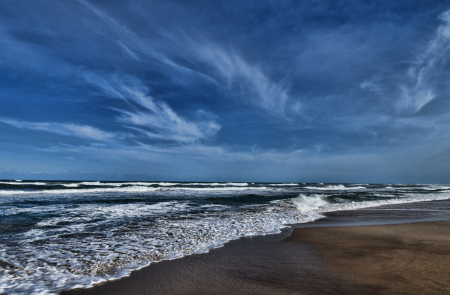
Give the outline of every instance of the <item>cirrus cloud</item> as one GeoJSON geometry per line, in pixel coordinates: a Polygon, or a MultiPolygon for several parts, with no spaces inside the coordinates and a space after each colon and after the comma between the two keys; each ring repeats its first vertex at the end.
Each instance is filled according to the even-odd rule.
{"type": "Polygon", "coordinates": [[[69,124],[53,122],[31,122],[16,120],[5,118],[0,118],[0,122],[22,129],[26,129],[39,131],[43,131],[57,134],[62,135],[95,140],[100,141],[107,141],[113,138],[116,134],[104,131],[103,131],[91,126],[85,125],[69,124]]]}

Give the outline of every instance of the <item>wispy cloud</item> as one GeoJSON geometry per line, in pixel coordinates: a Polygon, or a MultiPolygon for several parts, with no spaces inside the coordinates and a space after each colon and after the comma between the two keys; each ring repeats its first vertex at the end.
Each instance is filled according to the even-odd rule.
{"type": "Polygon", "coordinates": [[[401,95],[400,99],[397,104],[397,109],[400,111],[408,111],[414,113],[418,112],[424,106],[435,98],[435,94],[434,94],[432,89],[421,83],[417,83],[414,87],[401,86],[401,95]]]}
{"type": "Polygon", "coordinates": [[[122,48],[125,53],[137,61],[141,61],[140,60],[136,53],[131,50],[128,46],[119,41],[116,43],[118,43],[121,48],[122,48]]]}
{"type": "MultiPolygon", "coordinates": [[[[281,116],[285,116],[289,100],[289,92],[288,83],[272,81],[257,65],[252,64],[247,61],[233,48],[227,49],[224,47],[207,40],[197,42],[190,41],[192,51],[196,57],[213,69],[213,75],[217,76],[226,82],[227,89],[238,91],[242,93],[241,97],[248,100],[253,104],[266,110],[281,116]]],[[[291,105],[295,111],[299,110],[300,105],[298,101],[294,106],[291,105]]]]}
{"type": "MultiPolygon", "coordinates": [[[[74,67],[59,61],[57,73],[58,78],[66,74],[61,72],[62,65],[68,76],[77,78],[81,75],[84,80],[101,89],[107,96],[125,101],[128,105],[128,110],[122,109],[116,109],[120,114],[117,120],[149,137],[155,139],[175,141],[186,144],[208,139],[213,136],[220,130],[221,126],[213,120],[199,120],[193,122],[181,117],[165,102],[159,101],[148,95],[149,91],[140,80],[127,75],[111,74],[100,74],[88,72],[82,67],[74,67]]],[[[137,61],[141,60],[139,53],[144,53],[144,56],[151,57],[180,72],[191,71],[173,62],[162,52],[153,48],[144,38],[140,38],[126,27],[99,9],[87,2],[81,0],[79,1],[103,21],[116,33],[118,46],[130,57],[137,61]]],[[[4,119],[2,122],[24,129],[47,131],[58,134],[98,140],[105,140],[113,137],[114,135],[89,126],[70,124],[64,124],[51,122],[37,123],[4,119]]],[[[40,56],[35,48],[30,48],[6,34],[0,27],[0,35],[9,37],[1,39],[9,42],[14,46],[7,46],[25,50],[26,55],[21,51],[19,60],[29,56],[31,60],[37,60],[42,62],[35,67],[47,74],[56,72],[46,69],[57,62],[53,60],[45,63],[35,56],[40,56]]],[[[32,62],[26,64],[28,68],[32,62]]],[[[14,55],[11,49],[10,56],[14,55]]],[[[6,60],[10,59],[8,55],[6,60]]]]}
{"type": "MultiPolygon", "coordinates": [[[[211,83],[211,78],[203,74],[182,65],[174,61],[170,56],[172,52],[166,52],[160,47],[167,47],[160,42],[153,39],[144,38],[140,36],[116,19],[108,14],[106,12],[84,0],[78,0],[78,2],[85,6],[90,11],[106,24],[119,40],[117,43],[121,49],[133,58],[137,60],[141,60],[137,55],[142,54],[156,62],[176,71],[177,74],[182,73],[193,75],[197,75],[210,81],[211,83]]],[[[156,26],[156,24],[152,24],[150,19],[149,21],[149,26],[156,26]]]]}
{"type": "Polygon", "coordinates": [[[417,112],[436,97],[436,93],[430,85],[430,79],[436,68],[448,59],[450,51],[450,11],[446,11],[440,15],[439,19],[443,22],[438,28],[435,36],[429,43],[423,53],[418,56],[416,62],[409,67],[408,72],[408,77],[410,78],[410,82],[408,86],[405,85],[401,86],[401,98],[397,106],[399,110],[408,110],[413,112],[417,112]]]}
{"type": "Polygon", "coordinates": [[[100,88],[106,94],[113,98],[125,101],[129,107],[128,109],[115,109],[119,114],[118,121],[124,123],[129,127],[142,133],[153,139],[168,140],[186,144],[208,139],[213,136],[220,130],[221,126],[213,120],[199,121],[197,122],[189,121],[177,114],[169,105],[162,101],[157,100],[148,94],[149,90],[138,80],[130,76],[110,75],[106,77],[91,73],[87,73],[85,76],[86,81],[100,88]]]}
{"type": "Polygon", "coordinates": [[[289,98],[289,84],[284,81],[273,81],[257,64],[253,64],[248,61],[234,48],[227,48],[205,37],[198,38],[198,34],[188,33],[179,30],[171,31],[163,27],[156,29],[165,42],[150,40],[141,37],[102,10],[83,0],[77,0],[81,3],[109,26],[121,39],[118,43],[124,52],[134,59],[139,60],[138,53],[141,53],[176,71],[176,75],[183,73],[187,75],[193,75],[215,84],[219,83],[224,89],[231,91],[241,99],[278,116],[285,117],[287,113],[298,113],[301,107],[300,101],[289,98]],[[197,68],[198,63],[203,65],[197,68]],[[181,60],[184,62],[176,62],[181,60]]]}
{"type": "Polygon", "coordinates": [[[27,129],[31,130],[44,131],[48,132],[62,135],[96,140],[101,141],[106,141],[114,137],[115,134],[103,131],[93,127],[85,125],[68,124],[53,122],[47,122],[39,123],[22,121],[14,120],[6,118],[0,118],[0,122],[22,129],[27,129]]]}

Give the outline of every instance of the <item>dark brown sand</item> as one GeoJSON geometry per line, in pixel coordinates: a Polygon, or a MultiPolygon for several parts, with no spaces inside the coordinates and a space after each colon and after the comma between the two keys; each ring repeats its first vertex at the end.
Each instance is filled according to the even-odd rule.
{"type": "Polygon", "coordinates": [[[299,242],[283,241],[289,233],[285,234],[241,239],[227,243],[224,247],[213,250],[206,254],[194,255],[178,259],[156,263],[133,273],[128,277],[88,289],[60,293],[65,295],[106,294],[233,294],[349,294],[353,290],[365,291],[357,284],[343,284],[340,279],[321,265],[315,257],[309,246],[299,242]]]}
{"type": "Polygon", "coordinates": [[[206,254],[194,255],[170,261],[164,261],[134,272],[128,277],[83,290],[74,290],[60,293],[65,295],[72,294],[80,295],[91,294],[332,294],[450,294],[450,222],[428,222],[410,224],[352,227],[296,228],[290,237],[286,230],[283,234],[262,237],[246,238],[230,242],[224,247],[213,250],[206,254]]]}

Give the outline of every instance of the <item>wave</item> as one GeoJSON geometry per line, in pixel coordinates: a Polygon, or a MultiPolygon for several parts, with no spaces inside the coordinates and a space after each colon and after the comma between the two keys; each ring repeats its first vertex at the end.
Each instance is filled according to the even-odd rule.
{"type": "Polygon", "coordinates": [[[248,186],[248,183],[235,183],[230,182],[226,183],[182,183],[179,185],[185,185],[202,186],[248,186]]]}
{"type": "MultiPolygon", "coordinates": [[[[80,189],[61,189],[45,190],[35,191],[13,190],[0,190],[0,195],[24,195],[28,194],[32,195],[37,194],[76,194],[91,193],[114,192],[134,193],[139,192],[170,191],[196,191],[200,192],[215,191],[239,191],[266,190],[270,188],[266,187],[254,187],[250,188],[242,187],[178,187],[161,187],[139,186],[131,186],[129,187],[122,187],[102,188],[80,189]]],[[[271,188],[272,190],[275,188],[271,188]]]]}
{"type": "Polygon", "coordinates": [[[298,211],[303,212],[309,212],[323,208],[325,206],[331,204],[324,198],[327,196],[319,195],[312,195],[308,196],[301,194],[298,197],[293,199],[292,201],[298,211]]]}
{"type": "Polygon", "coordinates": [[[90,193],[113,192],[145,192],[161,190],[160,188],[145,187],[139,186],[135,186],[131,187],[126,187],[120,188],[122,187],[112,188],[103,188],[81,189],[58,189],[50,190],[30,191],[26,191],[16,190],[12,191],[4,190],[0,190],[0,195],[24,195],[47,194],[77,194],[90,193]]]}
{"type": "Polygon", "coordinates": [[[19,186],[28,185],[33,185],[42,186],[47,185],[47,183],[41,182],[25,182],[19,181],[21,182],[0,182],[0,184],[15,185],[21,185],[19,186]]]}
{"type": "Polygon", "coordinates": [[[79,187],[81,185],[77,183],[71,183],[69,184],[61,184],[66,187],[71,187],[71,188],[75,187],[79,187]]]}
{"type": "MultiPolygon", "coordinates": [[[[57,186],[61,185],[67,187],[90,186],[111,186],[115,187],[135,185],[144,186],[207,186],[231,186],[244,187],[248,186],[248,183],[237,183],[233,182],[223,183],[195,183],[173,182],[107,182],[93,181],[75,182],[71,183],[59,182],[25,182],[10,181],[6,182],[0,182],[0,184],[15,185],[36,185],[43,186],[41,185],[53,186],[57,186]]],[[[291,185],[289,184],[273,184],[276,185],[291,185]]]]}
{"type": "Polygon", "coordinates": [[[346,201],[342,198],[340,203],[332,203],[327,200],[328,195],[316,195],[306,196],[301,194],[296,198],[292,200],[293,203],[300,212],[305,212],[322,213],[338,211],[362,209],[365,208],[382,206],[384,205],[401,204],[421,202],[442,200],[446,200],[450,199],[450,193],[442,193],[440,194],[432,194],[416,195],[387,199],[364,201],[346,201]]]}
{"type": "Polygon", "coordinates": [[[91,205],[84,205],[75,209],[68,208],[67,214],[61,217],[52,217],[42,221],[23,235],[23,242],[20,248],[10,252],[6,250],[0,253],[0,259],[9,263],[14,272],[8,272],[0,278],[0,284],[5,290],[20,293],[57,293],[63,289],[89,287],[96,283],[125,276],[132,271],[157,261],[173,259],[192,254],[203,253],[218,247],[231,240],[245,236],[260,235],[279,232],[280,228],[289,224],[313,221],[309,216],[300,214],[292,207],[286,208],[276,204],[261,206],[249,211],[228,211],[225,215],[220,212],[211,211],[195,218],[179,218],[172,219],[162,216],[158,217],[158,222],[152,223],[145,222],[141,223],[132,222],[131,229],[128,221],[159,211],[167,213],[169,209],[176,213],[185,208],[178,202],[144,206],[140,204],[120,204],[103,208],[91,205]],[[93,230],[92,221],[97,225],[105,224],[113,227],[109,230],[93,230]],[[40,257],[35,260],[24,260],[23,257],[40,257]],[[46,244],[44,248],[34,246],[46,244]],[[43,279],[54,284],[46,284],[43,279]],[[82,239],[73,237],[82,235],[82,239]],[[118,219],[126,222],[117,223],[118,219]],[[50,229],[51,237],[47,233],[50,229]],[[22,283],[16,284],[19,279],[22,283]]]}
{"type": "Polygon", "coordinates": [[[310,187],[312,186],[305,187],[305,189],[318,190],[349,190],[362,189],[366,189],[366,187],[362,186],[347,187],[343,185],[328,185],[330,186],[320,187],[310,187]]]}

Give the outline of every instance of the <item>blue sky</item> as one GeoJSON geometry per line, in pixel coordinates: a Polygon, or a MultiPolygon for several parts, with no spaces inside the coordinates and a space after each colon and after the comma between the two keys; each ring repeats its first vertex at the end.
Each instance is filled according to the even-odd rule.
{"type": "Polygon", "coordinates": [[[118,1],[46,1],[0,1],[0,178],[43,179],[222,181],[450,183],[450,20],[450,1],[148,1],[140,0],[118,1]]]}

